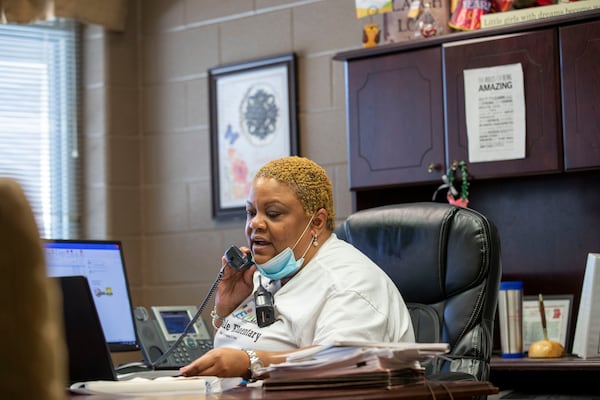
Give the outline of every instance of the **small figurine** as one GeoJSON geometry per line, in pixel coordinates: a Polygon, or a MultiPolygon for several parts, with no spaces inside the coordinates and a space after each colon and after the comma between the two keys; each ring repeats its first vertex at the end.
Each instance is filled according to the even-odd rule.
{"type": "Polygon", "coordinates": [[[366,23],[363,29],[363,40],[362,38],[363,47],[367,48],[368,47],[372,47],[377,46],[380,40],[381,32],[378,24],[374,23],[366,23]]]}
{"type": "Polygon", "coordinates": [[[424,38],[432,37],[438,34],[442,30],[431,12],[430,3],[425,3],[423,11],[416,21],[416,25],[415,38],[421,37],[424,38]]]}

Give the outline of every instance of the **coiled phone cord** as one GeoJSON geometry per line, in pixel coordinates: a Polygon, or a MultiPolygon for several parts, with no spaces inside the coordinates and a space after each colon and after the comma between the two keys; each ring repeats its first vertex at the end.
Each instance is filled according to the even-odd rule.
{"type": "Polygon", "coordinates": [[[220,270],[216,278],[199,307],[196,313],[190,321],[186,326],[183,331],[174,343],[168,348],[166,352],[161,355],[157,360],[151,362],[151,366],[153,370],[168,357],[179,345],[183,340],[197,320],[206,306],[207,303],[214,293],[219,283],[223,276],[226,265],[223,265],[220,270]]]}

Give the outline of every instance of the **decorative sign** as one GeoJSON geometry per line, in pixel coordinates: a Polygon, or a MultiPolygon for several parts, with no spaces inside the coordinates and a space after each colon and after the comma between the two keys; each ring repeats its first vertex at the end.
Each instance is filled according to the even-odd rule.
{"type": "Polygon", "coordinates": [[[357,18],[361,18],[374,15],[376,14],[385,13],[392,11],[392,0],[355,0],[357,18]]]}
{"type": "Polygon", "coordinates": [[[512,64],[501,66],[464,70],[465,101],[465,107],[468,143],[469,159],[471,163],[525,158],[525,128],[525,105],[523,72],[521,64],[512,64]]]}
{"type": "Polygon", "coordinates": [[[435,19],[440,30],[436,35],[447,34],[452,32],[448,24],[450,17],[450,0],[394,0],[393,5],[393,11],[383,15],[383,28],[384,36],[383,41],[385,44],[401,42],[421,38],[423,37],[417,32],[417,21],[424,9],[424,4],[428,2],[431,14],[435,19]]]}

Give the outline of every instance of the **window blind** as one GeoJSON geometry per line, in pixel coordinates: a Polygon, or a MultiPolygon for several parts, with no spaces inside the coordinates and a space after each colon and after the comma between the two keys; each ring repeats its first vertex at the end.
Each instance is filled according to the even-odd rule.
{"type": "Polygon", "coordinates": [[[42,238],[69,238],[79,236],[81,199],[79,187],[80,171],[80,160],[78,146],[78,43],[77,24],[73,21],[61,19],[32,25],[0,24],[0,176],[13,178],[21,184],[33,210],[42,238]]]}

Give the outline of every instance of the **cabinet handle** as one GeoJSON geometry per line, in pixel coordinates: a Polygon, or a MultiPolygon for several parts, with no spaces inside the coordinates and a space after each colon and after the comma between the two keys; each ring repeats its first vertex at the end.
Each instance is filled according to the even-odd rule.
{"type": "Polygon", "coordinates": [[[441,171],[442,167],[441,164],[437,163],[430,163],[428,166],[427,171],[428,169],[428,173],[432,173],[434,171],[441,171]]]}

